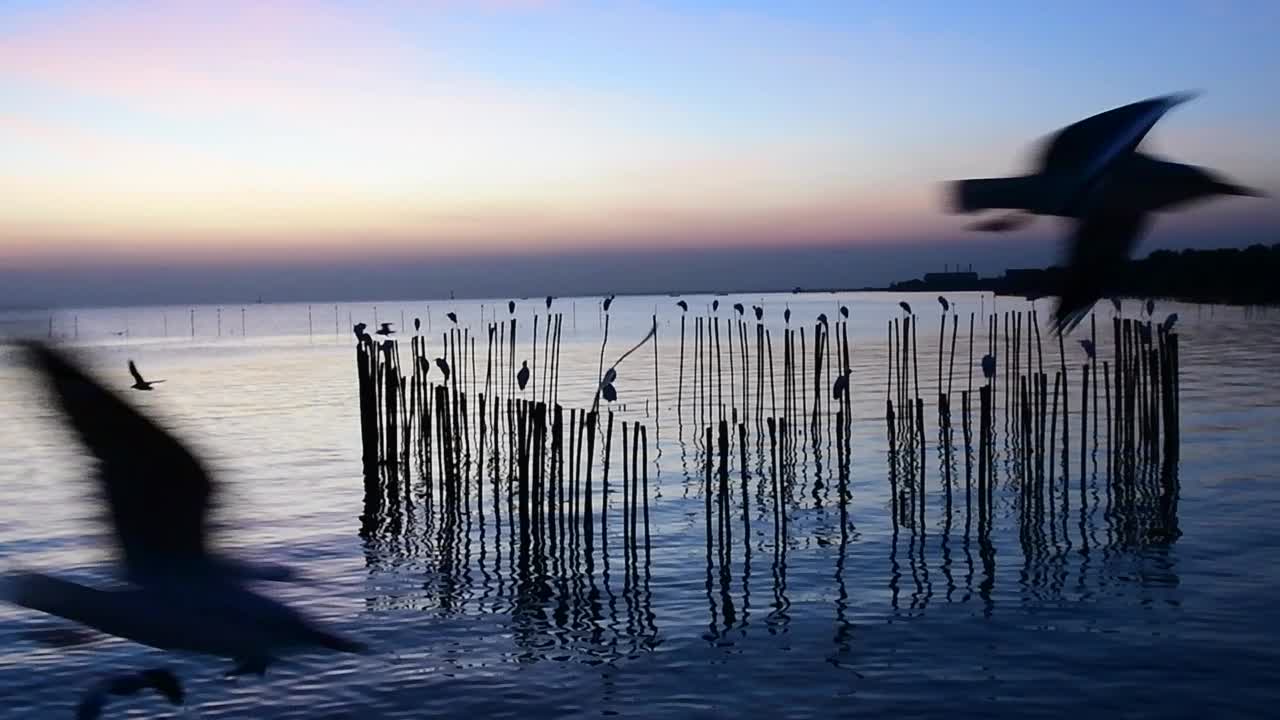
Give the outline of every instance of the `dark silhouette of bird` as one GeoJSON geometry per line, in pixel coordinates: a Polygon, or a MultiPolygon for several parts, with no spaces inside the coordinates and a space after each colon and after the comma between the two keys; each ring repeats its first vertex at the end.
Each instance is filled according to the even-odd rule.
{"type": "Polygon", "coordinates": [[[553,301],[553,296],[548,295],[545,300],[546,307],[548,310],[551,308],[553,301]]]}
{"type": "Polygon", "coordinates": [[[516,308],[516,304],[514,300],[508,302],[508,306],[509,314],[514,314],[516,308]]]}
{"type": "Polygon", "coordinates": [[[603,311],[608,312],[613,301],[615,297],[614,295],[611,295],[603,300],[603,311]]]}
{"type": "Polygon", "coordinates": [[[825,313],[820,313],[817,317],[818,322],[822,324],[824,327],[828,327],[828,318],[825,313]]]}
{"type": "MultiPolygon", "coordinates": [[[[199,460],[178,440],[93,379],[66,354],[47,345],[29,342],[25,347],[29,366],[45,379],[55,405],[97,462],[94,478],[104,500],[102,511],[113,531],[124,587],[102,590],[39,572],[21,571],[10,573],[0,585],[0,597],[17,605],[79,622],[100,632],[166,650],[193,652],[228,658],[237,663],[231,673],[261,672],[280,655],[293,651],[324,650],[360,652],[364,646],[320,627],[293,609],[249,587],[247,580],[289,580],[288,568],[241,561],[213,550],[208,535],[208,512],[219,489],[199,460]]],[[[179,695],[177,679],[154,673],[141,677],[125,676],[105,685],[105,692],[152,686],[172,697],[179,695]]],[[[89,718],[101,706],[100,687],[84,699],[89,718]]]]}
{"type": "Polygon", "coordinates": [[[758,306],[753,306],[754,315],[758,321],[762,321],[763,316],[764,312],[762,307],[758,306]]]}
{"type": "Polygon", "coordinates": [[[517,380],[519,389],[523,390],[525,389],[530,377],[530,373],[527,361],[522,361],[522,366],[520,370],[517,374],[517,380]]]}
{"type": "Polygon", "coordinates": [[[164,382],[164,379],[148,381],[143,379],[134,362],[131,359],[128,363],[129,371],[134,380],[134,384],[130,388],[142,391],[149,391],[153,389],[153,384],[164,382]]]}
{"type": "Polygon", "coordinates": [[[1161,325],[1161,329],[1165,334],[1171,331],[1178,319],[1178,315],[1176,312],[1168,315],[1165,320],[1161,325]]]}
{"type": "Polygon", "coordinates": [[[687,301],[681,300],[676,303],[676,305],[681,308],[683,312],[687,312],[688,308],[687,301]]]}
{"type": "Polygon", "coordinates": [[[615,387],[611,382],[602,383],[601,390],[601,396],[608,402],[615,402],[617,399],[617,392],[615,387]]]}
{"type": "Polygon", "coordinates": [[[376,334],[384,336],[389,336],[395,333],[391,328],[392,322],[382,322],[379,328],[376,332],[376,334]]]}
{"type": "Polygon", "coordinates": [[[839,309],[840,313],[846,320],[849,316],[849,311],[847,306],[841,305],[839,309]]]}
{"type": "Polygon", "coordinates": [[[846,367],[844,371],[840,374],[834,382],[833,389],[833,399],[840,400],[848,393],[849,378],[851,374],[851,369],[846,367]]]}
{"type": "Polygon", "coordinates": [[[899,305],[906,314],[911,315],[912,311],[911,306],[905,301],[900,301],[899,305]]]}
{"type": "Polygon", "coordinates": [[[602,382],[606,384],[612,384],[616,380],[617,376],[616,369],[611,367],[606,371],[604,376],[602,382]]]}
{"type": "Polygon", "coordinates": [[[456,326],[458,322],[457,316],[455,312],[450,311],[446,313],[446,317],[456,326]]]}
{"type": "Polygon", "coordinates": [[[156,668],[108,678],[98,683],[88,691],[82,699],[77,709],[76,720],[96,720],[104,709],[108,695],[130,696],[148,688],[153,689],[175,706],[181,706],[184,701],[184,691],[178,678],[168,669],[156,668]]]}
{"type": "Polygon", "coordinates": [[[1081,339],[1080,344],[1088,358],[1092,360],[1096,358],[1096,349],[1091,339],[1081,339]]]}
{"type": "Polygon", "coordinates": [[[712,308],[713,312],[718,311],[719,305],[720,304],[718,299],[714,300],[713,299],[712,308]]]}
{"type": "Polygon", "coordinates": [[[416,332],[420,331],[421,323],[421,318],[415,317],[413,321],[415,333],[416,332]]]}
{"type": "Polygon", "coordinates": [[[1069,245],[1067,267],[1054,318],[1055,331],[1063,334],[1075,327],[1104,292],[1150,222],[1150,213],[1173,209],[1217,195],[1260,196],[1259,192],[1227,181],[1206,169],[1156,158],[1138,151],[1138,147],[1155,123],[1172,108],[1192,98],[1187,94],[1176,94],[1141,101],[1103,112],[1062,128],[1044,141],[1034,173],[1017,177],[965,180],[952,184],[952,208],[960,213],[994,209],[1019,210],[1030,214],[1065,217],[1076,221],[1069,245]]]}
{"type": "Polygon", "coordinates": [[[1035,218],[1027,213],[1015,212],[993,218],[979,221],[966,226],[967,230],[978,232],[1009,232],[1020,228],[1030,223],[1035,218]]]}
{"type": "Polygon", "coordinates": [[[741,303],[734,303],[733,308],[737,313],[740,317],[745,314],[745,306],[741,303]]]}
{"type": "Polygon", "coordinates": [[[366,323],[361,322],[357,323],[353,326],[353,331],[358,340],[363,339],[366,335],[365,331],[367,327],[366,323]]]}
{"type": "Polygon", "coordinates": [[[944,314],[950,310],[950,305],[946,298],[942,296],[938,296],[938,301],[941,306],[944,314]]]}
{"type": "Polygon", "coordinates": [[[990,354],[985,354],[981,361],[981,365],[984,377],[988,380],[994,379],[996,371],[996,359],[994,355],[990,354]]]}
{"type": "Polygon", "coordinates": [[[791,316],[791,311],[789,307],[784,309],[784,323],[788,324],[791,316]]]}
{"type": "Polygon", "coordinates": [[[1152,317],[1154,313],[1155,304],[1153,299],[1148,299],[1145,304],[1145,311],[1148,317],[1152,317]]]}
{"type": "Polygon", "coordinates": [[[423,378],[427,377],[429,373],[431,365],[427,358],[420,356],[418,358],[418,365],[420,373],[423,378]]]}
{"type": "Polygon", "coordinates": [[[448,382],[450,375],[450,369],[448,364],[443,357],[436,358],[435,363],[437,367],[443,375],[443,381],[448,382]]]}

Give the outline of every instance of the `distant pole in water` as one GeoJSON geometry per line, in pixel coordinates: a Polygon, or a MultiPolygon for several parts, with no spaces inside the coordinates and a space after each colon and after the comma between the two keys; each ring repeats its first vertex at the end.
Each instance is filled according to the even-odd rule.
{"type": "Polygon", "coordinates": [[[313,327],[312,310],[312,306],[308,304],[308,334],[310,339],[313,335],[313,327]]]}
{"type": "Polygon", "coordinates": [[[217,337],[221,338],[221,321],[222,309],[219,307],[216,312],[217,316],[217,337]]]}
{"type": "Polygon", "coordinates": [[[335,336],[340,336],[339,313],[339,306],[335,304],[334,306],[335,320],[335,336]]]}
{"type": "Polygon", "coordinates": [[[194,340],[195,334],[195,325],[194,323],[195,311],[193,307],[190,311],[190,328],[191,336],[194,340]]]}
{"type": "Polygon", "coordinates": [[[168,337],[167,315],[167,311],[162,313],[163,321],[163,331],[164,337],[168,337]]]}
{"type": "Polygon", "coordinates": [[[78,340],[78,315],[75,315],[73,319],[73,333],[74,333],[73,337],[78,340]]]}
{"type": "Polygon", "coordinates": [[[241,310],[242,338],[246,336],[246,313],[245,308],[242,307],[241,310]]]}

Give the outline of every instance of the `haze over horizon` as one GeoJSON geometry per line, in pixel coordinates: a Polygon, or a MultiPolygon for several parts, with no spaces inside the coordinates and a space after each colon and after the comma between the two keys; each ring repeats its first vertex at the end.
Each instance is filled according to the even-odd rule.
{"type": "MultiPolygon", "coordinates": [[[[1214,168],[1240,183],[1280,196],[1280,97],[1267,90],[1280,73],[1279,4],[1263,2],[1087,3],[1047,8],[1000,2],[977,10],[933,2],[906,9],[857,3],[590,3],[529,0],[406,2],[41,2],[20,0],[0,11],[0,306],[396,298],[647,292],[881,285],[960,263],[985,273],[1054,262],[1064,227],[1047,220],[1006,236],[975,236],[942,208],[942,181],[1004,174],[1024,167],[1035,142],[1058,127],[1105,109],[1166,92],[1201,89],[1205,95],[1170,112],[1146,141],[1151,152],[1214,168]]],[[[1225,198],[1159,220],[1137,252],[1163,247],[1221,247],[1280,242],[1280,202],[1225,198]]]]}

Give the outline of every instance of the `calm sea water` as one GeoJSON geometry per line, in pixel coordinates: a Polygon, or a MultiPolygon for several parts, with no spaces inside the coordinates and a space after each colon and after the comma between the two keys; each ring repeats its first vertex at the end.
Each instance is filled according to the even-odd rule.
{"type": "MultiPolygon", "coordinates": [[[[921,315],[921,395],[935,398],[938,307],[932,296],[814,295],[719,297],[724,319],[738,301],[764,306],[780,374],[782,310],[789,305],[794,327],[849,306],[853,416],[846,525],[832,484],[832,446],[801,444],[786,539],[779,548],[767,504],[750,497],[727,557],[711,559],[706,546],[700,431],[691,410],[688,366],[680,385],[680,312],[668,297],[618,297],[611,311],[609,358],[642,338],[658,314],[658,398],[654,399],[654,352],[646,345],[619,367],[619,418],[644,422],[657,449],[650,457],[651,554],[630,583],[623,572],[620,542],[612,545],[612,575],[563,573],[534,590],[514,580],[504,546],[478,524],[446,544],[421,504],[385,510],[377,529],[361,534],[364,504],[351,321],[421,322],[434,349],[454,310],[472,330],[506,301],[101,309],[0,313],[0,335],[49,335],[79,346],[102,377],[127,392],[127,358],[164,383],[156,392],[127,395],[199,451],[222,480],[219,542],[243,555],[292,562],[309,581],[264,589],[374,646],[372,657],[299,656],[272,667],[265,678],[223,679],[226,661],[167,654],[113,638],[71,635],[61,620],[0,606],[0,717],[68,717],[84,688],[112,670],[169,665],[188,683],[190,716],[280,718],[546,716],[718,717],[947,716],[1266,716],[1274,712],[1280,587],[1280,448],[1273,439],[1280,422],[1280,316],[1236,308],[1160,304],[1155,316],[1178,311],[1182,358],[1182,436],[1176,542],[1123,542],[1101,501],[1050,538],[1027,539],[1019,531],[1017,485],[1002,475],[986,557],[958,514],[946,525],[938,455],[930,449],[929,513],[923,533],[892,527],[884,419],[886,325],[905,296],[921,315]]],[[[92,583],[112,570],[85,458],[8,348],[0,346],[0,568],[40,568],[92,583]]],[[[590,405],[602,333],[598,299],[560,299],[555,308],[564,315],[560,398],[567,408],[590,405]]],[[[953,383],[968,387],[967,313],[990,310],[990,297],[955,295],[962,323],[953,383]]],[[[175,717],[161,701],[151,696],[114,700],[107,717],[175,717]]],[[[1086,464],[1086,496],[1105,497],[1105,444],[1086,464]]],[[[521,301],[520,356],[531,357],[531,321],[542,300],[521,301]]],[[[1110,307],[1098,315],[1101,353],[1110,359],[1110,307]]],[[[689,297],[690,317],[707,312],[711,297],[689,297]]],[[[1084,359],[1073,338],[1066,355],[1074,368],[1084,359]]],[[[1025,303],[1000,298],[998,310],[1028,309],[1025,303]]],[[[764,466],[752,461],[754,489],[764,466]]]]}

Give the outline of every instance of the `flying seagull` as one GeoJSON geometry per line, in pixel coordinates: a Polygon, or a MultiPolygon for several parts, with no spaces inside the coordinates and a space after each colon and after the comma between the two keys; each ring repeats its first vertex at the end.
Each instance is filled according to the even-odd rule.
{"type": "Polygon", "coordinates": [[[1103,294],[1114,272],[1123,264],[1150,221],[1151,212],[1173,209],[1215,195],[1261,196],[1260,192],[1234,184],[1203,168],[1164,160],[1139,152],[1137,148],[1153,126],[1170,109],[1192,98],[1191,94],[1176,94],[1145,100],[1109,110],[1064,127],[1043,142],[1035,171],[1024,176],[956,181],[951,186],[951,205],[956,212],[1002,209],[1069,218],[1076,223],[1069,244],[1067,270],[1053,321],[1058,333],[1071,331],[1103,294]]]}
{"type": "Polygon", "coordinates": [[[942,308],[944,314],[950,310],[950,305],[946,298],[942,296],[938,296],[938,301],[942,308]]]}
{"type": "Polygon", "coordinates": [[[1088,357],[1091,360],[1096,358],[1096,350],[1093,342],[1089,339],[1080,339],[1080,344],[1088,357]]]}
{"type": "Polygon", "coordinates": [[[517,381],[520,389],[523,390],[525,389],[530,377],[530,373],[527,361],[522,361],[522,366],[520,370],[517,374],[517,381]]]}
{"type": "Polygon", "coordinates": [[[683,312],[687,312],[688,308],[687,301],[681,300],[676,303],[676,305],[681,308],[683,312]]]}
{"type": "Polygon", "coordinates": [[[905,301],[900,301],[899,305],[905,313],[909,315],[913,314],[910,305],[905,301]]]}
{"type": "Polygon", "coordinates": [[[128,363],[129,371],[135,381],[131,388],[136,390],[145,391],[149,391],[153,389],[152,385],[156,383],[161,383],[165,380],[154,380],[148,381],[143,379],[134,362],[131,359],[128,363]]]}
{"type": "MultiPolygon", "coordinates": [[[[75,621],[98,631],[161,649],[203,653],[232,659],[237,664],[231,673],[264,672],[268,664],[286,652],[322,649],[358,653],[364,646],[322,628],[289,607],[249,588],[247,579],[288,580],[287,568],[246,563],[212,551],[208,536],[208,512],[218,488],[199,461],[178,440],[98,383],[61,351],[40,343],[26,344],[28,364],[46,380],[56,405],[98,464],[94,476],[104,501],[102,510],[114,531],[125,588],[103,590],[38,572],[17,571],[0,581],[0,597],[15,604],[75,621]]],[[[168,686],[168,678],[153,674],[143,678],[119,677],[122,690],[134,683],[168,686]]],[[[94,707],[100,686],[84,699],[91,711],[94,707]]]]}
{"type": "Polygon", "coordinates": [[[395,333],[391,328],[392,322],[383,322],[375,333],[383,336],[387,336],[391,335],[395,333]]]}
{"type": "Polygon", "coordinates": [[[989,380],[994,379],[996,371],[996,359],[994,355],[990,354],[985,354],[981,361],[981,365],[984,377],[989,380]]]}

